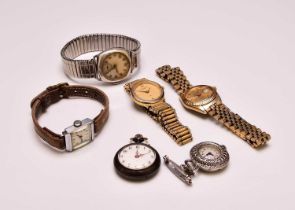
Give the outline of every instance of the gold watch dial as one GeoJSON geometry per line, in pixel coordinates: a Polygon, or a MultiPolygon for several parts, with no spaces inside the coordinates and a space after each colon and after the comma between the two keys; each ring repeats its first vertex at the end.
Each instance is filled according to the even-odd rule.
{"type": "Polygon", "coordinates": [[[130,62],[127,56],[124,54],[120,52],[115,52],[106,56],[102,61],[101,69],[104,77],[109,80],[114,81],[123,79],[128,75],[130,67],[130,62]]]}
{"type": "Polygon", "coordinates": [[[138,83],[134,85],[134,86],[132,89],[133,94],[135,98],[143,102],[149,102],[147,103],[156,102],[163,97],[164,91],[163,93],[163,88],[158,84],[154,82],[144,79],[145,80],[138,81],[138,83]]]}
{"type": "Polygon", "coordinates": [[[192,87],[192,88],[188,90],[185,94],[185,99],[191,102],[192,104],[197,105],[204,105],[210,102],[215,99],[216,95],[217,95],[215,89],[212,87],[203,85],[199,85],[199,86],[192,87]]]}

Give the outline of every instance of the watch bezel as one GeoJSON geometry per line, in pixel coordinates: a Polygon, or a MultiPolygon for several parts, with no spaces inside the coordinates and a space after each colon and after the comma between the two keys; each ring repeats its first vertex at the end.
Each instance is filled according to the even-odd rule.
{"type": "Polygon", "coordinates": [[[191,87],[182,94],[181,95],[181,101],[185,108],[204,114],[207,114],[207,110],[209,110],[209,107],[219,101],[221,102],[221,100],[219,96],[215,87],[207,85],[199,85],[191,87]],[[197,87],[207,87],[213,90],[214,92],[215,93],[211,96],[205,99],[200,102],[192,102],[192,101],[187,99],[186,95],[187,95],[189,91],[197,87]]]}
{"type": "Polygon", "coordinates": [[[131,75],[132,71],[132,60],[130,54],[130,52],[123,48],[121,48],[115,47],[117,48],[112,48],[104,51],[93,58],[97,60],[97,70],[98,68],[97,74],[97,78],[103,82],[114,83],[120,82],[126,80],[131,75]],[[115,80],[110,80],[104,76],[104,75],[102,72],[102,67],[104,59],[112,53],[121,53],[127,57],[128,61],[130,64],[127,75],[124,78],[115,80]]]}
{"type": "Polygon", "coordinates": [[[220,145],[214,142],[209,141],[205,141],[198,144],[191,148],[190,153],[191,160],[201,169],[208,172],[212,172],[220,170],[224,168],[228,165],[229,159],[230,158],[226,148],[224,145],[220,145]],[[201,156],[199,152],[199,149],[204,146],[208,146],[208,145],[217,147],[220,153],[220,155],[216,158],[212,159],[208,159],[201,156]]]}
{"type": "Polygon", "coordinates": [[[69,152],[71,152],[75,150],[79,149],[85,146],[91,142],[93,141],[95,133],[94,132],[94,123],[92,119],[86,118],[80,122],[82,122],[82,124],[78,127],[77,127],[73,125],[68,127],[64,130],[63,134],[65,138],[65,142],[66,146],[65,150],[69,152]],[[73,148],[73,147],[71,134],[79,130],[80,126],[81,127],[86,125],[90,125],[91,133],[91,140],[83,145],[83,146],[76,148],[77,149],[73,148]]]}
{"type": "Polygon", "coordinates": [[[136,181],[145,180],[150,178],[157,174],[158,171],[160,167],[161,161],[160,156],[156,149],[155,150],[152,146],[142,143],[131,143],[126,145],[125,145],[119,149],[116,153],[114,157],[113,163],[117,173],[122,177],[126,179],[136,181]],[[130,169],[121,164],[119,160],[118,156],[123,149],[130,146],[131,145],[143,145],[153,150],[156,156],[154,163],[148,167],[144,169],[136,170],[130,169]]]}

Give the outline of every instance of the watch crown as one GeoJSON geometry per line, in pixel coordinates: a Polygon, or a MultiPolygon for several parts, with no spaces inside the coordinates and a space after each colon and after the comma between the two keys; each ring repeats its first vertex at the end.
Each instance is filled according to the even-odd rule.
{"type": "Polygon", "coordinates": [[[75,127],[80,127],[82,125],[82,121],[80,120],[75,120],[73,124],[75,127]]]}
{"type": "Polygon", "coordinates": [[[131,90],[130,83],[126,83],[124,86],[125,91],[129,94],[130,94],[131,90]]]}
{"type": "Polygon", "coordinates": [[[140,134],[137,134],[132,138],[130,140],[136,143],[141,143],[147,140],[148,139],[144,137],[140,134]]]}

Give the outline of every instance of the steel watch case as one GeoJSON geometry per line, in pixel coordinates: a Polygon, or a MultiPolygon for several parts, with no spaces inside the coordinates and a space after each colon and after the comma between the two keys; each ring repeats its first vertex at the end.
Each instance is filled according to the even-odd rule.
{"type": "Polygon", "coordinates": [[[138,68],[138,66],[134,66],[133,62],[131,62],[135,59],[132,60],[132,52],[128,51],[123,48],[112,48],[102,52],[95,56],[94,57],[95,63],[96,61],[97,75],[97,79],[108,83],[117,83],[125,80],[129,78],[131,74],[137,70],[138,68]],[[113,54],[114,53],[121,53],[126,56],[130,65],[127,75],[124,78],[115,80],[110,80],[106,78],[102,72],[102,67],[104,59],[111,54],[113,54]]]}
{"type": "Polygon", "coordinates": [[[229,153],[228,153],[226,148],[224,145],[220,145],[214,142],[206,141],[207,142],[202,142],[194,146],[190,151],[190,155],[191,159],[195,165],[196,165],[201,169],[208,172],[212,172],[217,171],[223,169],[228,165],[229,159],[229,153]],[[206,146],[212,146],[216,147],[219,151],[219,156],[212,159],[210,159],[203,157],[199,152],[200,148],[206,146]]]}
{"type": "Polygon", "coordinates": [[[87,118],[83,120],[82,120],[80,125],[79,126],[75,125],[76,120],[73,125],[66,128],[63,132],[64,138],[65,136],[66,151],[71,152],[82,147],[83,147],[93,141],[95,133],[94,132],[94,123],[92,119],[87,118]],[[87,126],[85,125],[90,125],[91,139],[91,140],[82,146],[75,149],[73,147],[71,134],[79,130],[82,126],[87,126]]]}

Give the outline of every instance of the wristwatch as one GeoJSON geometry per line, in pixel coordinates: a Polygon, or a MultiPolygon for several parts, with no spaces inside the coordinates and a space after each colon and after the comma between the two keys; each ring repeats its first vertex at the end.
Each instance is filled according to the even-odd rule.
{"type": "Polygon", "coordinates": [[[195,111],[199,113],[206,114],[212,117],[220,123],[222,124],[235,134],[244,140],[250,145],[255,148],[259,147],[263,145],[270,139],[270,135],[253,125],[249,123],[237,114],[232,112],[228,107],[223,104],[217,92],[215,87],[204,85],[192,86],[183,73],[179,67],[171,68],[168,64],[157,69],[156,72],[159,77],[171,84],[176,91],[180,95],[181,101],[185,108],[195,111]]]}
{"type": "Polygon", "coordinates": [[[103,92],[95,88],[84,86],[71,86],[66,83],[61,83],[56,85],[49,87],[34,98],[31,103],[31,112],[35,130],[40,137],[50,146],[58,150],[63,151],[72,151],[82,147],[89,143],[93,140],[95,136],[102,128],[108,118],[109,112],[109,101],[107,95],[103,92]],[[80,97],[93,99],[103,104],[104,105],[104,109],[100,111],[99,115],[92,119],[87,118],[83,120],[78,120],[74,121],[73,125],[65,129],[62,135],[57,134],[45,127],[41,127],[38,122],[39,116],[51,105],[65,98],[69,98],[70,97],[80,97]]]}
{"type": "Polygon", "coordinates": [[[192,141],[192,136],[190,131],[188,127],[184,126],[178,121],[177,116],[175,111],[169,104],[165,102],[164,95],[164,90],[162,86],[157,83],[144,78],[125,84],[124,88],[126,91],[132,98],[135,103],[140,106],[144,108],[149,115],[157,122],[161,125],[164,130],[171,136],[178,145],[183,145],[188,143],[192,141]]]}
{"type": "Polygon", "coordinates": [[[70,41],[62,48],[61,53],[64,65],[64,71],[69,77],[78,78],[95,78],[102,81],[110,83],[119,82],[128,78],[135,72],[139,69],[140,42],[133,38],[127,36],[114,34],[90,34],[80,36],[70,41]],[[99,51],[99,53],[89,60],[85,60],[75,59],[80,55],[95,51],[99,51]]]}

